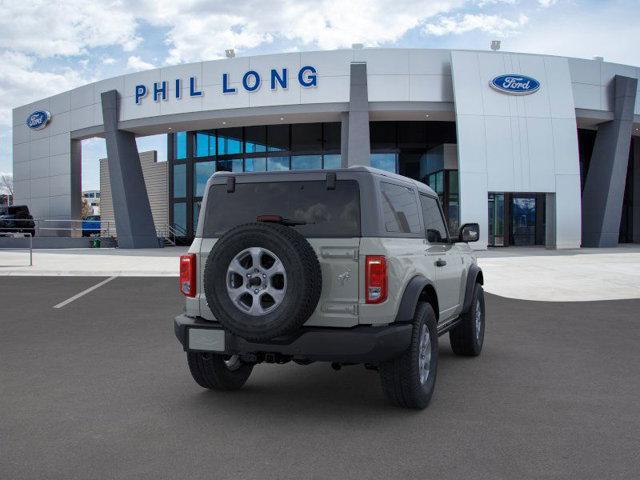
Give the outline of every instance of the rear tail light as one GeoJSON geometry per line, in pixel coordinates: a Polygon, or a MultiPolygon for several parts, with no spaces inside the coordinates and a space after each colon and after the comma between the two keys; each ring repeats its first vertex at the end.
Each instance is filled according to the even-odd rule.
{"type": "Polygon", "coordinates": [[[366,304],[375,304],[383,302],[387,299],[387,289],[388,281],[386,258],[383,256],[366,256],[365,277],[366,299],[366,304]]]}
{"type": "Polygon", "coordinates": [[[196,254],[187,254],[180,257],[180,290],[185,296],[192,297],[196,296],[196,254]]]}

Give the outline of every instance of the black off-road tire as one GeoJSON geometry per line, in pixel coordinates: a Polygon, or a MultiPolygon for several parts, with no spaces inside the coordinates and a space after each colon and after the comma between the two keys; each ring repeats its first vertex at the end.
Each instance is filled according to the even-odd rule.
{"type": "Polygon", "coordinates": [[[187,358],[188,364],[192,377],[201,387],[213,390],[231,391],[240,389],[246,382],[252,371],[253,365],[240,362],[232,368],[228,367],[224,360],[229,360],[229,356],[211,353],[193,352],[187,352],[187,358]]]}
{"type": "Polygon", "coordinates": [[[322,286],[322,271],[315,252],[307,240],[292,228],[275,223],[253,223],[239,226],[224,234],[216,244],[209,255],[205,266],[203,287],[209,307],[216,319],[229,331],[247,340],[257,342],[264,341],[293,332],[301,327],[308,319],[314,311],[320,298],[322,286]],[[253,316],[240,310],[233,302],[227,292],[227,270],[232,259],[243,250],[253,247],[261,247],[274,253],[281,261],[286,271],[286,291],[281,304],[275,310],[260,316],[253,316]]]}
{"type": "Polygon", "coordinates": [[[463,314],[461,322],[449,332],[450,344],[453,351],[456,355],[465,356],[477,356],[481,353],[483,344],[486,318],[485,311],[484,291],[482,285],[476,283],[474,288],[471,306],[467,312],[463,314]],[[476,316],[479,310],[480,314],[480,326],[477,330],[476,323],[476,316]]]}
{"type": "Polygon", "coordinates": [[[418,409],[425,409],[433,396],[437,371],[438,353],[437,321],[433,308],[429,303],[422,302],[417,305],[413,321],[413,327],[410,347],[403,355],[393,360],[381,363],[379,369],[382,386],[385,394],[390,401],[400,407],[418,409]],[[431,346],[431,359],[428,377],[425,382],[421,384],[420,377],[419,359],[420,353],[420,339],[423,326],[428,329],[431,346]]]}

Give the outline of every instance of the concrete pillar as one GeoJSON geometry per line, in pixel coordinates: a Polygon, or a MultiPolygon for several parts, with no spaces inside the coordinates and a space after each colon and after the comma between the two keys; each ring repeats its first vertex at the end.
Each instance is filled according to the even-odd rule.
{"type": "MultiPolygon", "coordinates": [[[[348,118],[346,129],[348,133],[346,141],[346,165],[345,164],[345,152],[342,153],[343,157],[343,166],[362,165],[366,166],[370,166],[370,142],[369,119],[369,108],[367,82],[367,74],[366,63],[352,63],[350,67],[350,96],[348,118]]],[[[345,128],[343,119],[343,127],[342,132],[344,133],[345,128]]],[[[344,146],[345,143],[343,138],[342,145],[344,146]]]]}
{"type": "Polygon", "coordinates": [[[610,247],[617,246],[618,242],[621,216],[634,114],[637,79],[616,75],[614,79],[614,119],[599,126],[582,197],[582,247],[610,247]]]}
{"type": "MultiPolygon", "coordinates": [[[[71,140],[70,149],[70,180],[71,184],[70,191],[71,195],[70,196],[70,218],[73,219],[78,220],[82,218],[82,144],[80,140],[71,140]]],[[[80,228],[72,232],[72,236],[81,237],[82,233],[80,228]]],[[[77,224],[76,226],[80,227],[82,226],[77,224]]]]}
{"type": "Polygon", "coordinates": [[[119,97],[116,89],[101,93],[104,126],[112,197],[116,228],[118,237],[118,247],[123,248],[151,248],[160,246],[156,233],[137,148],[134,133],[118,129],[118,117],[119,97]]]}
{"type": "Polygon", "coordinates": [[[348,140],[349,118],[349,112],[342,112],[341,115],[341,168],[348,168],[348,140]]]}
{"type": "Polygon", "coordinates": [[[556,197],[555,193],[547,193],[545,196],[545,212],[546,216],[545,229],[545,248],[549,249],[553,249],[557,248],[556,241],[556,197]]]}
{"type": "Polygon", "coordinates": [[[633,227],[633,243],[640,243],[640,137],[635,137],[632,144],[633,148],[632,154],[633,156],[633,183],[632,181],[633,189],[632,217],[633,227]]]}

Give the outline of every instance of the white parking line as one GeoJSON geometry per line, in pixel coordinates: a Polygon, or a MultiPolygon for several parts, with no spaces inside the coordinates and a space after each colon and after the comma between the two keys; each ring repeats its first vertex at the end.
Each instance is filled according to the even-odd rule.
{"type": "Polygon", "coordinates": [[[54,306],[53,308],[58,309],[63,307],[89,293],[104,285],[118,277],[116,276],[112,276],[93,286],[88,288],[81,292],[54,306]]]}

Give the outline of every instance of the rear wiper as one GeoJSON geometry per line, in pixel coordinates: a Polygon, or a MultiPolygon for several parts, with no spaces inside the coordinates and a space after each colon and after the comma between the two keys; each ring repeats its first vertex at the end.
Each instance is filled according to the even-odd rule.
{"type": "Polygon", "coordinates": [[[294,219],[290,219],[283,217],[279,215],[258,215],[256,220],[259,222],[272,223],[276,223],[287,226],[292,226],[305,225],[309,222],[302,220],[294,219]]]}

